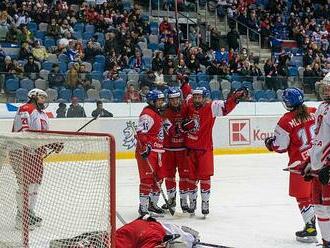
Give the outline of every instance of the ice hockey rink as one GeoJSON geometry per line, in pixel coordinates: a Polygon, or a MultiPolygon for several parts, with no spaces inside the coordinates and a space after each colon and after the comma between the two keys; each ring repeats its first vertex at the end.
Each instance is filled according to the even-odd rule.
{"type": "MultiPolygon", "coordinates": [[[[215,156],[215,175],[212,179],[212,183],[210,203],[210,214],[203,220],[200,210],[200,196],[198,200],[198,207],[195,217],[183,216],[177,206],[177,214],[173,217],[168,215],[163,218],[158,218],[162,221],[191,227],[200,232],[201,241],[233,247],[256,248],[273,248],[316,247],[316,244],[306,244],[295,241],[295,231],[302,229],[304,225],[294,198],[288,197],[288,173],[281,170],[287,166],[287,154],[273,154],[229,155],[215,156]]],[[[138,198],[138,174],[135,160],[117,160],[117,210],[127,222],[137,218],[138,198]]],[[[122,225],[117,218],[117,227],[122,225]]]]}

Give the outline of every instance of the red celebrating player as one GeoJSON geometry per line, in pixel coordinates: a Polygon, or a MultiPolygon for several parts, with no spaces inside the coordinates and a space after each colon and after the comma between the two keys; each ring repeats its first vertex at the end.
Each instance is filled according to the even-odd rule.
{"type": "Polygon", "coordinates": [[[165,211],[157,206],[158,200],[159,200],[160,190],[156,184],[161,182],[162,178],[160,174],[161,161],[163,152],[164,154],[163,143],[164,138],[163,123],[161,113],[164,109],[165,105],[165,96],[160,90],[152,90],[146,95],[148,106],[144,108],[139,117],[137,132],[137,146],[135,155],[138,165],[140,180],[140,184],[139,188],[140,198],[139,213],[140,215],[147,214],[149,211],[161,214],[165,211]],[[156,179],[159,182],[155,182],[155,177],[156,179]]]}
{"type": "Polygon", "coordinates": [[[282,116],[277,124],[274,137],[269,137],[265,140],[265,144],[268,150],[280,153],[288,152],[289,160],[289,172],[291,169],[289,188],[289,195],[296,198],[299,208],[305,224],[305,228],[301,231],[296,232],[296,240],[304,242],[315,242],[317,234],[315,223],[314,208],[312,204],[312,187],[311,182],[306,182],[300,174],[295,173],[296,166],[300,166],[301,161],[306,160],[308,150],[311,146],[311,142],[313,135],[315,124],[315,113],[316,109],[307,107],[304,104],[304,96],[301,90],[297,88],[289,88],[284,91],[282,97],[285,108],[289,111],[282,116]]]}
{"type": "Polygon", "coordinates": [[[211,185],[211,177],[214,173],[213,143],[212,136],[212,130],[217,116],[224,116],[231,112],[236,106],[240,99],[247,97],[248,93],[246,88],[239,89],[230,94],[226,101],[219,100],[209,101],[209,91],[204,87],[198,87],[191,92],[193,96],[188,105],[188,117],[182,124],[182,128],[189,130],[186,136],[185,142],[188,149],[188,156],[190,175],[190,179],[195,181],[194,187],[189,189],[190,190],[189,194],[190,202],[189,211],[192,215],[195,211],[197,203],[197,183],[200,182],[200,186],[202,202],[202,214],[206,215],[209,214],[209,201],[211,185]]]}
{"type": "MultiPolygon", "coordinates": [[[[163,115],[164,119],[165,133],[164,146],[165,152],[163,156],[163,160],[162,173],[165,179],[169,202],[170,207],[174,209],[176,205],[176,169],[179,173],[180,205],[184,213],[188,211],[188,191],[190,182],[189,179],[189,170],[186,156],[186,152],[184,136],[184,132],[182,129],[182,122],[185,118],[187,114],[187,106],[182,99],[182,94],[179,88],[173,87],[168,88],[168,106],[163,115]]],[[[162,206],[165,210],[167,208],[166,204],[162,206]]]]}

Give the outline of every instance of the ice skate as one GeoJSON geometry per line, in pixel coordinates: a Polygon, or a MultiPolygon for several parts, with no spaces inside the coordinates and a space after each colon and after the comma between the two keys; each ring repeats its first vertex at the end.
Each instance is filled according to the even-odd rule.
{"type": "Polygon", "coordinates": [[[185,199],[181,198],[180,201],[181,208],[183,213],[187,213],[189,210],[189,208],[188,204],[187,199],[185,199]]]}
{"type": "Polygon", "coordinates": [[[188,209],[188,214],[189,212],[191,216],[194,216],[195,215],[195,211],[197,206],[197,199],[193,199],[190,201],[190,205],[188,209]]]}
{"type": "Polygon", "coordinates": [[[311,222],[311,223],[306,224],[304,229],[301,231],[297,231],[296,234],[296,240],[300,242],[309,243],[317,243],[317,238],[316,240],[317,235],[317,231],[315,225],[315,217],[311,222]]]}
{"type": "Polygon", "coordinates": [[[156,204],[155,203],[150,201],[149,204],[148,210],[152,216],[154,214],[159,215],[164,215],[165,211],[156,204]]]}
{"type": "MultiPolygon", "coordinates": [[[[176,204],[176,199],[175,197],[173,198],[169,198],[168,203],[169,203],[169,207],[173,209],[174,210],[175,210],[176,204]]],[[[163,204],[161,208],[165,210],[168,210],[168,206],[165,204],[163,204]]]]}
{"type": "Polygon", "coordinates": [[[323,243],[322,248],[330,248],[330,242],[328,242],[324,240],[323,239],[323,243]]]}
{"type": "Polygon", "coordinates": [[[202,213],[204,216],[205,218],[209,213],[209,201],[202,201],[202,213]]]}
{"type": "MultiPolygon", "coordinates": [[[[34,212],[34,211],[29,210],[27,214],[28,222],[27,220],[28,228],[29,230],[33,230],[37,227],[40,227],[42,222],[42,218],[37,216],[34,212]]],[[[16,217],[16,229],[21,230],[23,229],[23,216],[21,212],[19,211],[18,210],[16,217]]]]}
{"type": "Polygon", "coordinates": [[[139,207],[138,212],[140,216],[145,216],[143,215],[149,214],[148,207],[144,205],[141,205],[140,203],[139,207]]]}

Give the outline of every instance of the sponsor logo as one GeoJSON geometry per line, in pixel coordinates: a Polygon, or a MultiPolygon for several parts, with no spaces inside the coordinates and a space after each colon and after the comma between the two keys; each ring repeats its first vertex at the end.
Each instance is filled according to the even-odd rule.
{"type": "Polygon", "coordinates": [[[132,121],[128,121],[127,123],[126,121],[126,126],[122,132],[124,137],[123,144],[124,148],[125,146],[127,150],[129,150],[136,146],[137,140],[136,140],[134,135],[137,128],[137,124],[136,123],[132,121]]]}
{"type": "Polygon", "coordinates": [[[256,141],[263,141],[268,137],[274,136],[274,133],[272,132],[266,132],[262,131],[259,129],[254,129],[253,132],[253,140],[256,141]]]}
{"type": "Polygon", "coordinates": [[[248,145],[251,143],[250,134],[250,120],[248,119],[231,119],[230,121],[229,119],[230,133],[229,137],[230,141],[229,144],[232,145],[248,145]]]}

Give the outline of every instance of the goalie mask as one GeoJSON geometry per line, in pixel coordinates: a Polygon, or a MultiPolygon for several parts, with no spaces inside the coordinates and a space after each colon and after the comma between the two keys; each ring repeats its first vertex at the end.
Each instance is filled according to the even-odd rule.
{"type": "Polygon", "coordinates": [[[35,104],[39,112],[47,108],[48,107],[48,103],[46,103],[48,96],[46,92],[40,89],[34,88],[36,89],[33,89],[28,92],[28,95],[29,101],[27,102],[35,104]]]}
{"type": "Polygon", "coordinates": [[[182,103],[182,95],[180,89],[176,87],[170,87],[168,90],[167,95],[168,99],[168,103],[169,107],[175,111],[179,111],[182,103]]]}
{"type": "Polygon", "coordinates": [[[320,83],[319,92],[321,99],[325,101],[330,101],[330,71],[323,79],[320,83]]]}

